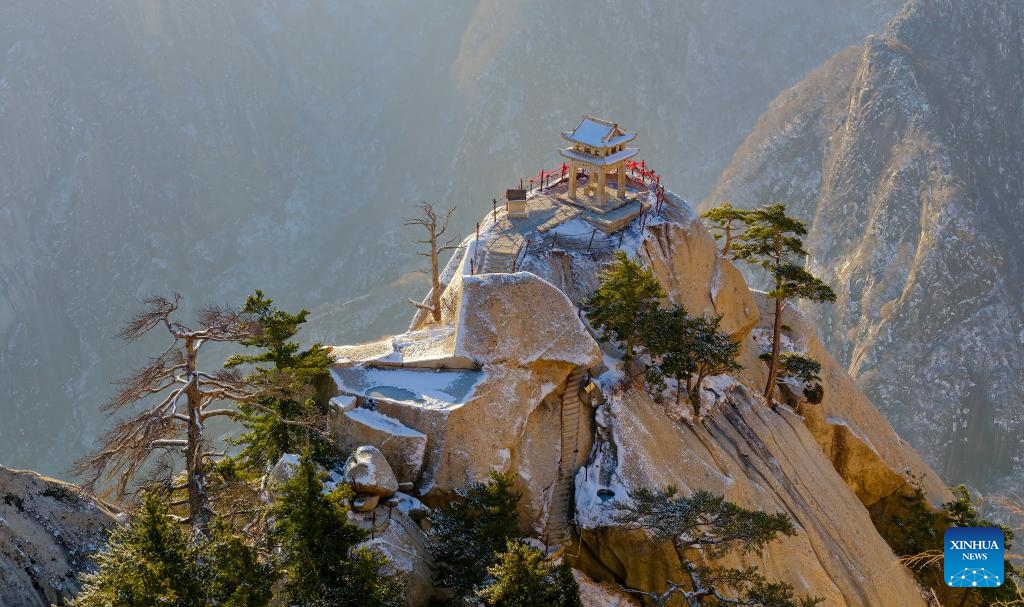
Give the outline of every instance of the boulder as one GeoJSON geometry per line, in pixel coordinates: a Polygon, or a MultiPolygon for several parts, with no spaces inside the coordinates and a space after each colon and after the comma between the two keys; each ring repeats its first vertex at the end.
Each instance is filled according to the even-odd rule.
{"type": "Polygon", "coordinates": [[[362,512],[368,512],[373,510],[379,505],[380,496],[372,494],[362,494],[353,499],[352,504],[353,511],[362,512]]]}
{"type": "Polygon", "coordinates": [[[80,573],[95,570],[90,556],[103,547],[108,531],[115,526],[121,513],[111,506],[83,492],[79,487],[27,471],[11,470],[0,466],[0,605],[24,607],[46,607],[52,604],[64,604],[80,590],[80,573]]]}
{"type": "Polygon", "coordinates": [[[401,500],[402,504],[391,512],[388,524],[378,529],[373,538],[359,545],[376,551],[385,556],[406,585],[406,604],[410,607],[420,607],[428,604],[437,593],[433,586],[432,573],[433,559],[427,547],[428,541],[423,531],[410,517],[408,507],[422,507],[418,502],[405,496],[401,500]]]}
{"type": "Polygon", "coordinates": [[[386,458],[378,448],[367,444],[356,449],[346,462],[344,468],[344,479],[353,485],[357,493],[367,493],[378,496],[390,496],[398,491],[398,482],[386,458]]]}
{"type": "Polygon", "coordinates": [[[566,363],[587,368],[601,362],[600,348],[578,317],[578,309],[562,291],[533,273],[518,272],[513,274],[487,274],[462,277],[461,296],[456,337],[456,354],[471,358],[481,364],[494,363],[523,366],[536,362],[566,363]]]}
{"type": "MultiPolygon", "coordinates": [[[[722,315],[720,329],[738,341],[742,339],[757,325],[759,318],[758,307],[741,273],[729,261],[719,257],[716,243],[699,219],[687,209],[681,211],[673,206],[666,206],[666,216],[673,220],[651,226],[637,253],[637,257],[651,268],[673,303],[682,304],[690,313],[710,316],[722,315]]],[[[680,205],[687,204],[678,199],[680,205]]]]}
{"type": "Polygon", "coordinates": [[[418,478],[422,468],[427,439],[426,435],[403,424],[399,421],[380,412],[360,407],[344,410],[331,411],[331,427],[338,447],[344,452],[351,451],[362,445],[374,445],[381,451],[394,473],[399,483],[414,483],[418,478]]]}

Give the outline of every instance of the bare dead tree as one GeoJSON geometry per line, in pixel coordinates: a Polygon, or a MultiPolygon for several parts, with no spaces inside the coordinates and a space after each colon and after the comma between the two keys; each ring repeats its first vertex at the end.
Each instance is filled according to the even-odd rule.
{"type": "Polygon", "coordinates": [[[208,342],[240,342],[258,335],[260,323],[237,309],[218,307],[205,308],[197,314],[198,328],[193,328],[173,319],[182,298],[176,293],[172,299],[153,297],[144,301],[145,308],[128,322],[118,336],[127,343],[134,342],[160,325],[171,335],[171,342],[164,351],[131,376],[117,382],[122,388],[100,409],[109,414],[118,413],[142,404],[141,410],[118,423],[101,436],[102,447],[76,464],[72,471],[86,478],[86,487],[92,488],[102,479],[113,481],[117,495],[124,497],[130,484],[152,455],[167,449],[180,451],[185,459],[184,482],[171,490],[184,490],[187,496],[188,522],[199,532],[206,533],[213,514],[207,490],[207,479],[212,458],[218,455],[211,452],[204,431],[207,420],[216,417],[235,417],[238,413],[232,408],[220,404],[226,401],[245,402],[262,394],[234,369],[207,372],[199,369],[197,360],[200,349],[208,342]]]}
{"type": "Polygon", "coordinates": [[[416,254],[429,258],[432,283],[431,301],[429,305],[409,300],[412,304],[431,313],[434,322],[441,322],[441,293],[439,259],[442,253],[455,249],[456,237],[443,242],[443,238],[455,209],[451,207],[443,211],[435,210],[434,205],[428,202],[422,202],[417,206],[420,210],[420,216],[405,219],[405,226],[418,226],[425,232],[426,238],[414,241],[427,246],[416,254]]]}

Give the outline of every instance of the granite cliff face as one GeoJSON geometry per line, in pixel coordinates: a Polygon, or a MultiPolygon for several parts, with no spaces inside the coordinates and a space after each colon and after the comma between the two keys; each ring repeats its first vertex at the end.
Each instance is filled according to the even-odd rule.
{"type": "Polygon", "coordinates": [[[628,499],[629,490],[675,485],[685,493],[704,488],[748,508],[790,514],[799,532],[730,564],[757,565],[768,577],[790,582],[798,593],[825,596],[829,605],[925,605],[920,590],[874,527],[867,509],[910,491],[906,472],[918,474],[935,502],[950,497],[939,478],[897,434],[825,350],[810,323],[795,309],[786,310],[787,343],[822,360],[825,398],[819,406],[794,398],[774,412],[757,394],[766,377],[755,336],[769,321],[761,294],[749,290],[740,272],[718,254],[713,240],[689,205],[669,192],[662,214],[635,220],[620,233],[590,241],[591,232],[571,213],[527,221],[544,225],[544,233],[532,230],[511,272],[488,272],[491,241],[517,228],[501,211],[482,222],[479,238],[467,237],[443,274],[442,321],[434,325],[419,315],[407,332],[370,343],[335,348],[333,415],[339,442],[345,446],[368,443],[379,447],[411,494],[431,506],[449,498],[458,486],[486,479],[490,469],[512,473],[523,496],[521,512],[524,531],[550,544],[565,543],[574,567],[600,582],[657,591],[684,576],[681,557],[670,545],[653,545],[642,531],[624,528],[610,520],[607,499],[628,499]],[[655,399],[639,381],[626,379],[615,348],[600,348],[575,308],[590,291],[617,248],[652,268],[671,300],[695,313],[723,315],[722,326],[742,344],[742,372],[708,382],[702,421],[692,424],[667,400],[655,399]]]}
{"type": "Polygon", "coordinates": [[[104,546],[108,530],[115,525],[117,511],[108,505],[82,493],[78,487],[41,476],[32,472],[11,470],[0,466],[0,582],[0,605],[14,607],[46,607],[53,604],[64,604],[79,591],[79,574],[92,568],[90,555],[104,546]]]}
{"type": "Polygon", "coordinates": [[[837,291],[837,305],[808,310],[830,350],[897,429],[947,479],[968,482],[982,489],[1020,485],[1024,466],[1024,414],[1018,404],[1024,399],[1024,239],[1024,110],[1024,5],[1017,2],[990,1],[912,0],[879,36],[837,55],[774,101],[735,156],[704,206],[727,200],[743,206],[785,200],[795,215],[809,220],[811,264],[837,291]]]}

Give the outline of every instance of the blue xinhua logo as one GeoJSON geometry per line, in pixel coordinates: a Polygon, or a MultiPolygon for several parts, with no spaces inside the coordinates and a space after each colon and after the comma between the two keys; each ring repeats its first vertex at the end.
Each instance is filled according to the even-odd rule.
{"type": "Polygon", "coordinates": [[[1002,530],[996,527],[954,527],[947,530],[944,537],[944,573],[946,585],[953,587],[997,587],[1003,583],[1005,538],[1002,530]]]}

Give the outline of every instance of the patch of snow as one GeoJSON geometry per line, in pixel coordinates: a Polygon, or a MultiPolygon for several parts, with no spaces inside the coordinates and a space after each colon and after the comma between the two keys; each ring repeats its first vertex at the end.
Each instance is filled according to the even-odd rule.
{"type": "Polygon", "coordinates": [[[427,511],[431,510],[415,497],[401,492],[398,492],[393,496],[398,502],[396,509],[406,514],[414,510],[420,510],[427,511]]]}
{"type": "Polygon", "coordinates": [[[366,426],[374,428],[393,436],[416,437],[425,437],[424,434],[406,426],[396,419],[383,414],[366,408],[355,408],[344,413],[347,417],[366,426]]]}
{"type": "Polygon", "coordinates": [[[354,409],[357,401],[357,398],[351,395],[340,395],[329,399],[329,405],[338,409],[339,411],[344,412],[350,411],[354,409]]]}
{"type": "Polygon", "coordinates": [[[859,431],[856,425],[849,423],[846,419],[834,416],[826,417],[826,422],[832,425],[836,425],[846,427],[851,434],[869,448],[873,452],[877,455],[881,456],[878,450],[874,445],[868,436],[859,431]]]}
{"type": "MultiPolygon", "coordinates": [[[[762,352],[771,352],[773,330],[770,328],[757,328],[750,332],[756,344],[762,352]]],[[[792,339],[783,332],[780,341],[780,352],[793,352],[797,351],[796,346],[792,339]]]]}
{"type": "Polygon", "coordinates": [[[716,258],[713,273],[711,278],[710,293],[711,302],[716,306],[718,305],[718,295],[721,284],[721,264],[720,260],[716,258]]]}
{"type": "Polygon", "coordinates": [[[331,374],[339,388],[351,395],[365,396],[373,399],[423,407],[444,409],[460,406],[474,397],[476,386],[482,381],[484,373],[475,371],[427,370],[404,368],[383,368],[359,366],[332,369],[331,374]]]}

